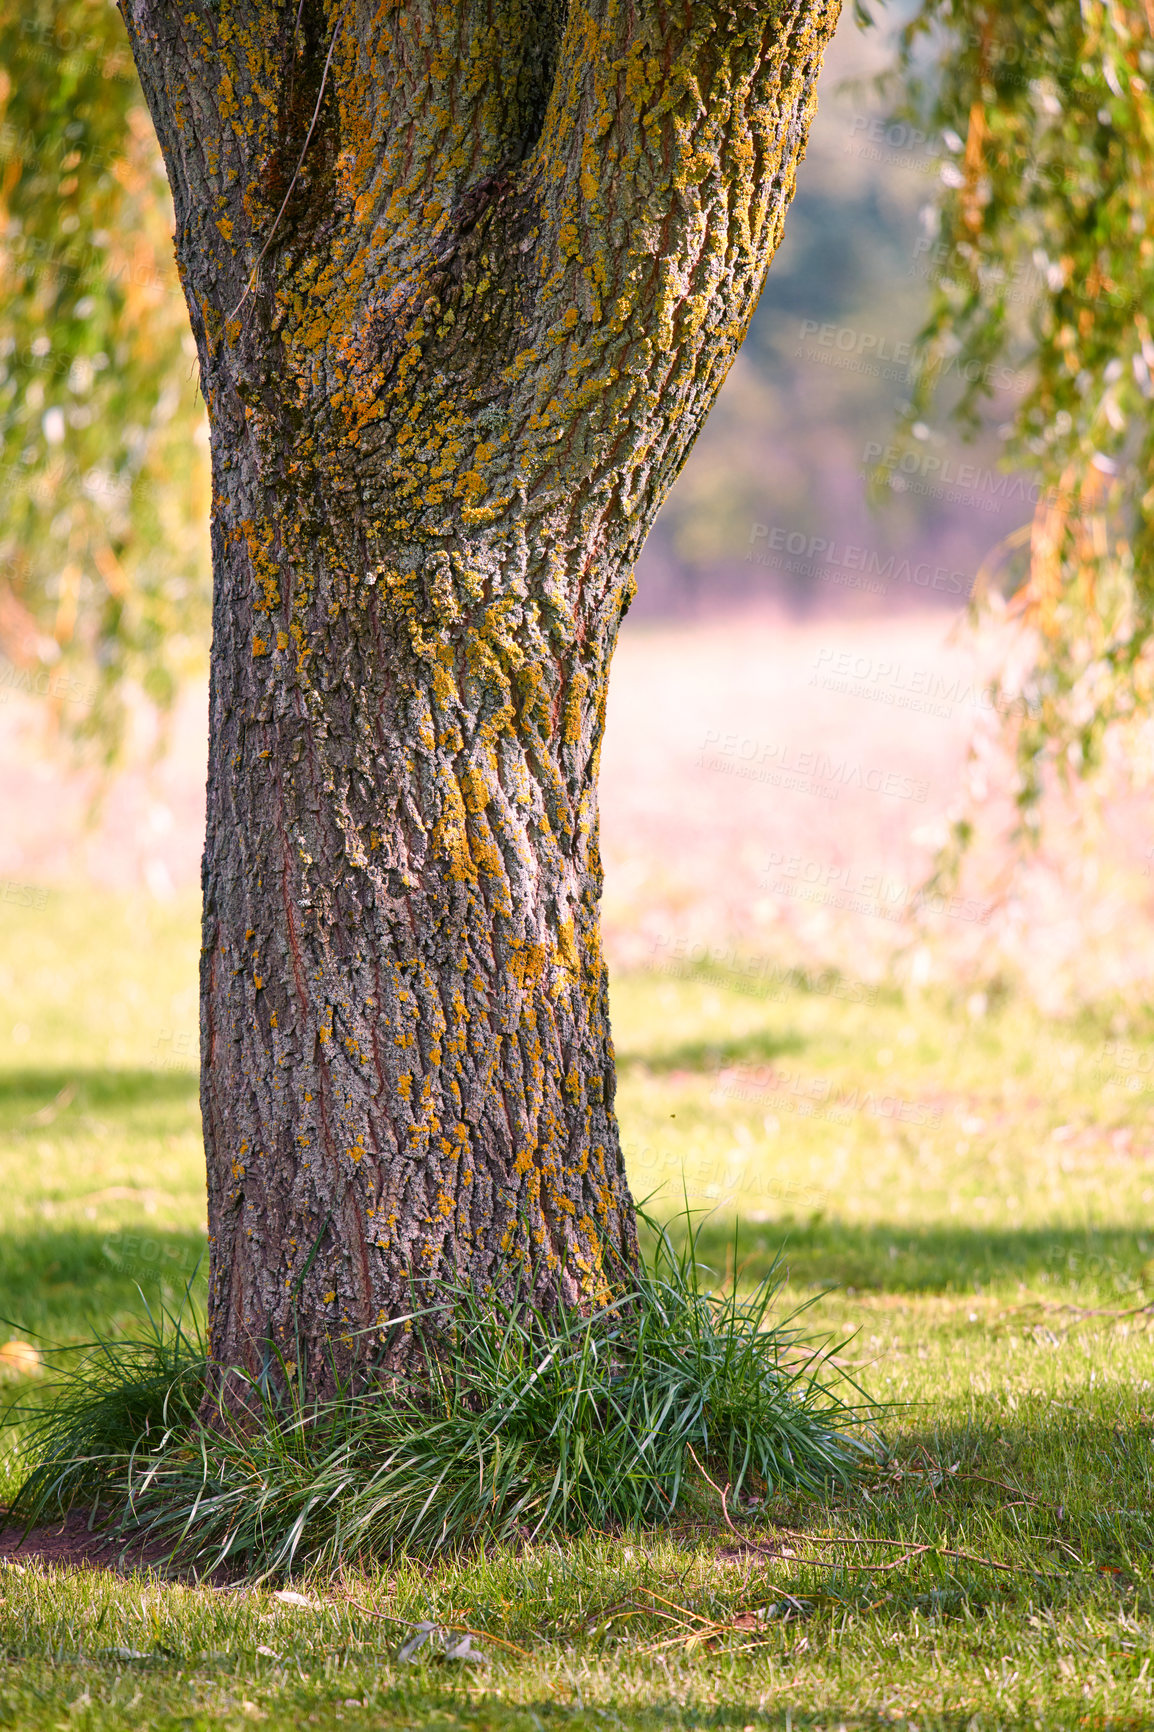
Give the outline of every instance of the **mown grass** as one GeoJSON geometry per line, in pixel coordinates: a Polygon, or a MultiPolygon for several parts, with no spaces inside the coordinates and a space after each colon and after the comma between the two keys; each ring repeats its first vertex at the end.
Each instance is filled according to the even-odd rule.
{"type": "MultiPolygon", "coordinates": [[[[441,1563],[293,1583],[314,1605],[153,1579],[0,1565],[0,1727],[220,1726],[513,1727],[1142,1727],[1154,1724],[1154,1364],[1147,1327],[1154,1293],[1154,1160],[1149,1113],[1150,1041],[1122,1018],[1051,1024],[1011,998],[986,1006],[780,983],[764,997],[737,978],[651,974],[619,980],[614,991],[622,1120],[636,1191],[675,1212],[683,1173],[692,1200],[719,1210],[705,1241],[723,1271],[734,1210],[744,1218],[738,1286],[762,1276],[785,1240],[790,1303],[832,1285],[818,1312],[832,1330],[857,1329],[849,1366],[879,1396],[907,1404],[885,1421],[891,1455],[852,1491],[778,1502],[767,1514],[805,1536],[902,1541],[901,1547],[820,1546],[784,1535],[759,1516],[735,1535],[717,1520],[477,1552],[441,1563]],[[444,1658],[466,1625],[486,1664],[444,1658]],[[447,1630],[401,1662],[410,1623],[447,1630]],[[925,1546],[894,1569],[862,1572],[925,1546]]],[[[175,1298],[197,1258],[203,1209],[194,1075],[175,1064],[194,1027],[195,910],[148,914],[91,897],[57,897],[44,912],[0,907],[7,1026],[0,1023],[0,1313],[61,1339],[122,1327],[139,1307],[132,1284],[175,1298]]]]}

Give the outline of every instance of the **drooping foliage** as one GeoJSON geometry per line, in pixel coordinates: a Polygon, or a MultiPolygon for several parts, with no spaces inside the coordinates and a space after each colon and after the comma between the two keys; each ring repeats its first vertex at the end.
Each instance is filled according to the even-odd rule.
{"type": "Polygon", "coordinates": [[[49,694],[73,730],[113,747],[120,732],[126,695],[134,688],[163,707],[192,655],[203,655],[208,593],[208,464],[191,337],[172,252],[171,202],[150,118],[143,101],[121,19],[108,0],[4,0],[0,7],[0,596],[0,647],[8,661],[7,684],[49,694]]]}
{"type": "Polygon", "coordinates": [[[1154,101],[1154,0],[1025,0],[1012,6],[987,0],[924,0],[899,34],[898,83],[903,111],[943,142],[943,164],[929,217],[935,265],[929,316],[921,337],[921,368],[905,429],[912,443],[927,437],[935,410],[971,426],[985,414],[999,421],[1007,465],[1030,474],[1037,502],[1031,523],[1004,547],[997,589],[1030,635],[1029,699],[1006,716],[1018,762],[1017,804],[1027,833],[1038,824],[1038,804],[1050,766],[1066,777],[1083,774],[1100,760],[1106,733],[1149,715],[1154,681],[1154,101]],[[1008,362],[1021,385],[1015,393],[997,395],[1008,362]],[[969,380],[960,396],[946,381],[969,380]]]}

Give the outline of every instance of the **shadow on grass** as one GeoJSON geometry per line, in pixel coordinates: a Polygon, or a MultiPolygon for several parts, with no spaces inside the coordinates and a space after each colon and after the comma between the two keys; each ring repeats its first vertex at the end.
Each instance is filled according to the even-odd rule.
{"type": "Polygon", "coordinates": [[[56,1068],[0,1068],[0,1117],[14,1129],[34,1114],[43,1114],[56,1108],[61,1117],[67,1113],[184,1101],[197,1097],[198,1077],[195,1068],[133,1069],[92,1068],[73,1066],[56,1068]]]}
{"type": "MultiPolygon", "coordinates": [[[[895,1454],[848,1490],[796,1501],[788,1509],[791,1526],[865,1531],[877,1538],[955,1547],[967,1554],[948,1563],[948,1596],[975,1606],[991,1599],[1029,1601],[1039,1595],[1056,1602],[1087,1598],[1149,1617],[1154,1523],[1150,1494],[1150,1430],[1142,1392],[1125,1376],[1058,1395],[1019,1388],[1010,1407],[1004,1394],[975,1395],[951,1402],[949,1415],[911,1409],[900,1433],[889,1431],[895,1454]]],[[[889,1581],[886,1605],[914,1608],[926,1586],[925,1567],[912,1558],[911,1567],[889,1581]]],[[[822,1578],[841,1593],[853,1588],[833,1572],[822,1578]]]]}
{"type": "Polygon", "coordinates": [[[206,1267],[204,1234],[194,1231],[122,1223],[103,1229],[75,1227],[3,1235],[0,1239],[0,1320],[0,1335],[7,1335],[9,1325],[60,1344],[91,1337],[94,1327],[106,1330],[112,1318],[125,1311],[140,1314],[139,1287],[150,1300],[165,1290],[179,1297],[199,1265],[202,1276],[206,1267]]]}
{"type": "Polygon", "coordinates": [[[706,1072],[737,1063],[770,1062],[780,1056],[802,1052],[808,1042],[795,1032],[762,1030],[727,1039],[703,1039],[655,1050],[627,1050],[616,1054],[617,1069],[643,1068],[659,1075],[678,1070],[706,1072]]]}
{"type": "MultiPolygon", "coordinates": [[[[782,1222],[741,1228],[737,1255],[744,1285],[766,1275],[779,1251],[792,1284],[898,1294],[970,1294],[983,1287],[1084,1287],[1121,1307],[1143,1302],[1141,1296],[1154,1287],[1154,1265],[1140,1230],[1056,1228],[988,1231],[961,1227],[855,1226],[834,1222],[782,1222]]],[[[149,1295],[164,1287],[180,1291],[204,1256],[204,1237],[199,1232],[137,1221],[99,1228],[73,1226],[0,1235],[0,1316],[19,1326],[64,1339],[88,1333],[91,1323],[125,1308],[138,1309],[137,1283],[149,1295]]],[[[700,1241],[701,1262],[720,1273],[732,1268],[733,1225],[722,1220],[704,1224],[700,1241]]]]}
{"type": "Polygon", "coordinates": [[[1072,1393],[1053,1394],[1018,1390],[1011,1410],[1002,1395],[971,1394],[964,1417],[929,1417],[905,1434],[899,1450],[901,1467],[884,1502],[904,1522],[933,1501],[947,1524],[973,1509],[983,1509],[1006,1524],[1062,1536],[1096,1568],[1125,1567],[1140,1558],[1147,1578],[1154,1541],[1154,1508],[1150,1493],[1150,1426],[1143,1392],[1130,1378],[1114,1377],[1072,1393]],[[905,1470],[911,1465],[927,1469],[922,1478],[905,1470]],[[927,1471],[935,1462],[943,1470],[937,1476],[927,1471]]]}
{"type": "MultiPolygon", "coordinates": [[[[742,1225],[738,1241],[738,1259],[744,1281],[752,1283],[767,1273],[779,1251],[790,1280],[798,1285],[899,1293],[972,1293],[988,1285],[1081,1286],[1141,1303],[1136,1294],[1144,1287],[1154,1292],[1154,1233],[1151,1229],[1036,1227],[1016,1229],[940,1224],[923,1227],[882,1223],[859,1225],[814,1217],[805,1222],[784,1217],[771,1223],[742,1225]]],[[[721,1218],[704,1223],[699,1246],[703,1262],[720,1271],[732,1267],[733,1223],[721,1218]]]]}

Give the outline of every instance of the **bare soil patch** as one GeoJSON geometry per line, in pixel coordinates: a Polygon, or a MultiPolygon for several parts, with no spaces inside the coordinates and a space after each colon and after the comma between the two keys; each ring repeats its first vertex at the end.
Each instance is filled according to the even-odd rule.
{"type": "Polygon", "coordinates": [[[163,1544],[112,1535],[100,1529],[89,1531],[87,1513],[75,1512],[57,1522],[38,1526],[26,1531],[19,1525],[0,1526],[0,1559],[13,1564],[36,1564],[55,1568],[104,1570],[119,1574],[150,1572],[181,1580],[207,1579],[218,1585],[228,1579],[224,1572],[216,1571],[209,1577],[197,1577],[194,1571],[171,1561],[169,1551],[163,1544]]]}

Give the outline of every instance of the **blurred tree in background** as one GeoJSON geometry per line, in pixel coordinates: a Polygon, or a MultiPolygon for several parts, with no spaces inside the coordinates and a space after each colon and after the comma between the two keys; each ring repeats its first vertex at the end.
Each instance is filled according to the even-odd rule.
{"type": "Polygon", "coordinates": [[[6,684],[49,694],[70,731],[114,752],[134,693],[164,709],[193,657],[203,664],[209,600],[209,474],[203,409],[196,392],[195,352],[173,259],[171,202],[160,156],[118,12],[105,0],[2,0],[0,21],[0,648],[7,658],[6,684]]]}

